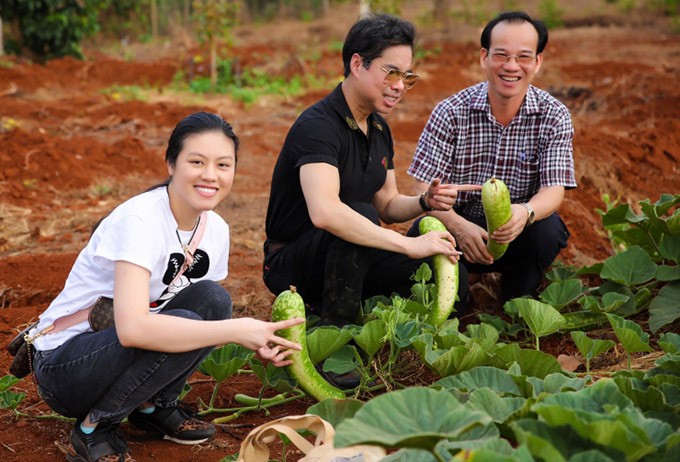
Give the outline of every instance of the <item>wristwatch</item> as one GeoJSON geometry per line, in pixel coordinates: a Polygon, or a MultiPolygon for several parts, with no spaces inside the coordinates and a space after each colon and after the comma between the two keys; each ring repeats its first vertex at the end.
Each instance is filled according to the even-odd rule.
{"type": "Polygon", "coordinates": [[[434,209],[428,205],[426,199],[427,195],[427,191],[422,194],[421,194],[419,198],[419,202],[421,207],[424,211],[433,211],[434,209]]]}
{"type": "Polygon", "coordinates": [[[535,213],[533,209],[529,203],[523,203],[519,205],[521,205],[527,210],[527,214],[528,216],[527,221],[525,227],[527,227],[533,224],[535,220],[535,213]]]}

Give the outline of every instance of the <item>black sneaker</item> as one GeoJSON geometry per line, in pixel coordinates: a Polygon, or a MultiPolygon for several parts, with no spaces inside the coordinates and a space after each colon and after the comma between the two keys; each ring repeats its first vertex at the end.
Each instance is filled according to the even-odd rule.
{"type": "Polygon", "coordinates": [[[86,434],[80,429],[81,421],[77,421],[71,434],[70,438],[73,451],[66,454],[66,457],[69,462],[135,462],[128,450],[127,443],[120,433],[118,424],[107,424],[103,423],[99,424],[91,434],[86,434]]]}
{"type": "Polygon", "coordinates": [[[215,434],[216,430],[213,425],[199,418],[184,406],[178,406],[167,408],[157,408],[152,414],[146,414],[135,410],[128,416],[128,420],[131,425],[155,436],[180,444],[190,445],[202,443],[206,441],[215,434]]]}

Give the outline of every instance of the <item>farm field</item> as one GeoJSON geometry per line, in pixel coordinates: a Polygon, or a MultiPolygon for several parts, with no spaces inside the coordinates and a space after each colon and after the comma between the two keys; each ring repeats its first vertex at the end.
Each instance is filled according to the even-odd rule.
{"type": "MultiPolygon", "coordinates": [[[[124,57],[119,48],[85,44],[85,61],[65,57],[42,65],[11,56],[0,57],[0,343],[5,344],[15,335],[17,326],[35,320],[59,291],[77,254],[87,241],[92,225],[118,203],[164,178],[163,153],[171,129],[183,116],[202,109],[217,112],[233,124],[242,144],[233,192],[217,210],[230,224],[232,236],[229,278],[224,283],[235,301],[234,316],[268,319],[273,298],[261,280],[264,223],[271,173],[286,132],[301,110],[326,95],[342,75],[342,61],[337,46],[356,17],[355,5],[339,5],[325,18],[308,22],[288,21],[239,27],[232,52],[243,69],[254,68],[289,79],[313,75],[322,84],[296,95],[265,95],[248,103],[220,94],[198,94],[178,89],[176,75],[206,75],[193,57],[207,53],[195,43],[178,37],[162,43],[129,46],[124,57]]],[[[566,8],[564,27],[552,29],[543,66],[534,84],[551,92],[571,109],[575,128],[574,153],[578,188],[567,192],[560,212],[572,235],[559,260],[568,265],[583,266],[603,261],[614,253],[596,209],[605,209],[604,194],[636,209],[642,199],[658,200],[662,193],[680,194],[680,34],[672,29],[668,18],[643,11],[624,12],[602,1],[602,8],[588,7],[592,2],[575,1],[566,8]]],[[[478,27],[453,21],[447,31],[417,23],[426,2],[410,2],[403,15],[418,24],[421,51],[413,68],[423,77],[388,118],[395,139],[397,176],[401,192],[410,191],[411,179],[405,174],[422,128],[435,104],[455,92],[484,78],[479,65],[478,27]]],[[[233,454],[251,429],[275,417],[302,414],[314,401],[308,397],[264,412],[249,413],[220,427],[213,441],[194,447],[144,441],[124,426],[133,455],[138,462],[158,460],[208,462],[233,454]]],[[[32,462],[63,459],[55,442],[66,443],[72,424],[54,419],[16,418],[13,412],[0,409],[0,460],[32,462]]],[[[253,375],[241,375],[223,382],[214,407],[230,407],[236,393],[258,394],[261,384],[253,375]]],[[[465,321],[470,322],[478,312],[502,314],[497,302],[484,290],[495,282],[487,278],[473,280],[474,310],[465,321]]],[[[19,410],[33,416],[50,412],[28,377],[13,388],[28,393],[19,410]]],[[[207,403],[214,384],[199,372],[192,377],[186,401],[195,408],[198,397],[207,403]]],[[[553,355],[578,354],[569,335],[555,335],[542,340],[542,350],[553,355]]],[[[615,349],[593,367],[593,373],[625,368],[626,354],[615,349]]],[[[649,369],[659,353],[634,355],[633,368],[649,369]]],[[[5,372],[12,359],[4,349],[0,353],[0,367],[5,372]]],[[[635,320],[646,328],[644,313],[635,320]]],[[[394,227],[406,231],[408,223],[394,227]]]]}

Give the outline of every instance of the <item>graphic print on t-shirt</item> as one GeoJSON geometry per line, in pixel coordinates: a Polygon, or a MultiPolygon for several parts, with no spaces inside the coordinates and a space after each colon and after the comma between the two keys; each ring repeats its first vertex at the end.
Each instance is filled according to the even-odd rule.
{"type": "Polygon", "coordinates": [[[192,265],[173,283],[174,279],[181,269],[185,261],[185,255],[175,252],[170,255],[166,270],[162,282],[168,286],[163,292],[157,301],[150,303],[151,310],[155,312],[160,310],[167,303],[179,292],[190,285],[192,279],[199,279],[203,277],[208,273],[209,265],[209,258],[207,253],[200,249],[197,249],[194,254],[194,260],[192,265]]]}

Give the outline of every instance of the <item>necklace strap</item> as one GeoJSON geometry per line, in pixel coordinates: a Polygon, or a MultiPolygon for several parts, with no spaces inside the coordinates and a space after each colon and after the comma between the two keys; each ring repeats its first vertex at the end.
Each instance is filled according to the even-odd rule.
{"type": "Polygon", "coordinates": [[[199,245],[204,233],[207,224],[208,212],[203,212],[199,217],[198,222],[191,239],[188,245],[183,245],[185,260],[180,270],[170,284],[170,286],[174,285],[182,275],[194,262],[194,255],[199,245]]]}

